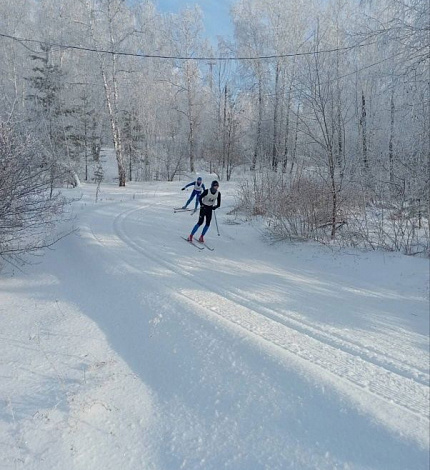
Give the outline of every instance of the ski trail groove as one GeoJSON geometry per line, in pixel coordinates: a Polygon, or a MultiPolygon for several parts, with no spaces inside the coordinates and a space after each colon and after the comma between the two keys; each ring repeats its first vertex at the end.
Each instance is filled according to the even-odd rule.
{"type": "Polygon", "coordinates": [[[401,374],[401,366],[397,367],[398,371],[387,370],[384,365],[371,362],[367,359],[365,351],[338,341],[329,334],[296,323],[287,325],[279,319],[280,315],[269,308],[253,308],[238,301],[238,296],[230,291],[216,292],[212,286],[208,286],[193,275],[179,268],[175,264],[155,256],[132,240],[124,230],[124,222],[130,214],[141,209],[141,207],[123,211],[114,218],[113,225],[115,233],[125,244],[158,264],[181,276],[189,278],[192,283],[188,292],[180,294],[194,303],[240,326],[248,331],[321,368],[373,394],[414,414],[421,420],[428,422],[428,409],[429,397],[428,388],[423,384],[401,374]],[[207,302],[193,292],[193,287],[196,283],[205,289],[207,302]],[[214,305],[221,307],[215,309],[214,305]]]}
{"type": "Polygon", "coordinates": [[[425,370],[404,362],[402,359],[391,357],[385,353],[378,350],[373,346],[369,351],[367,346],[362,345],[357,341],[352,340],[351,338],[343,337],[338,333],[313,326],[310,322],[304,319],[297,319],[290,317],[295,313],[284,310],[276,311],[265,306],[258,300],[250,300],[241,294],[228,291],[229,298],[242,305],[255,310],[255,305],[258,305],[258,311],[285,325],[319,340],[357,356],[364,360],[372,363],[404,377],[415,381],[423,385],[428,385],[429,381],[429,377],[425,370]]]}
{"type": "MultiPolygon", "coordinates": [[[[385,350],[381,351],[373,346],[369,347],[347,336],[342,336],[337,332],[318,327],[303,318],[295,319],[294,316],[299,317],[295,312],[282,310],[278,311],[266,307],[258,300],[251,300],[237,292],[226,291],[215,282],[211,282],[211,286],[217,286],[219,293],[233,301],[251,309],[255,311],[255,305],[258,305],[258,311],[285,325],[310,336],[323,342],[342,349],[355,355],[366,361],[371,362],[388,370],[404,377],[415,381],[424,385],[428,385],[429,381],[429,376],[428,371],[419,367],[414,363],[405,362],[405,358],[411,357],[407,350],[391,356],[385,350]]],[[[173,265],[167,261],[163,260],[164,263],[168,263],[171,269],[173,265]]],[[[398,345],[394,352],[398,351],[398,345]]],[[[383,341],[384,345],[387,343],[383,341]]]]}

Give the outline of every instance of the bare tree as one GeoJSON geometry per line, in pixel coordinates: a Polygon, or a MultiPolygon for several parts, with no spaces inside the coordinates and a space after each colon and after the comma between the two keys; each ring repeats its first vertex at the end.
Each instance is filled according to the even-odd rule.
{"type": "MultiPolygon", "coordinates": [[[[202,92],[201,84],[200,80],[201,72],[198,61],[188,59],[177,61],[175,65],[177,71],[172,80],[177,90],[177,103],[176,107],[177,111],[185,117],[187,125],[187,136],[189,160],[189,168],[191,172],[195,171],[196,154],[198,135],[198,130],[204,105],[205,96],[202,92]]],[[[172,49],[178,56],[187,57],[200,56],[209,54],[209,47],[207,42],[202,37],[203,28],[202,21],[202,14],[200,8],[196,6],[193,8],[188,8],[181,12],[172,25],[172,49]]]]}
{"type": "Polygon", "coordinates": [[[50,246],[62,236],[55,232],[56,225],[62,218],[67,201],[58,193],[51,194],[51,168],[43,163],[43,151],[36,141],[28,135],[23,135],[13,131],[8,125],[0,122],[0,257],[6,261],[24,263],[24,255],[37,252],[43,248],[50,246]]]}

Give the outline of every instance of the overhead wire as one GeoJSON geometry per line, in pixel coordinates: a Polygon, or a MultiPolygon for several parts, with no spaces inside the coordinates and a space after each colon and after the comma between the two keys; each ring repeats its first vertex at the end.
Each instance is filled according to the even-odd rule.
{"type": "MultiPolygon", "coordinates": [[[[237,57],[193,57],[153,54],[146,54],[105,50],[57,43],[25,38],[21,38],[14,36],[0,33],[0,37],[8,38],[19,42],[25,47],[24,42],[35,43],[52,47],[58,47],[64,49],[72,49],[90,52],[123,56],[128,56],[142,58],[167,59],[172,60],[185,60],[208,61],[245,61],[254,60],[275,59],[291,57],[315,55],[322,54],[345,51],[377,44],[377,41],[359,43],[349,46],[331,49],[327,49],[274,55],[253,56],[245,57],[241,56],[237,57]]],[[[400,52],[370,64],[369,64],[346,74],[331,79],[322,83],[324,85],[347,77],[353,75],[396,57],[402,53],[400,52]]]]}
{"type": "Polygon", "coordinates": [[[63,49],[71,49],[97,53],[114,55],[156,59],[181,60],[210,61],[238,61],[261,60],[276,59],[292,57],[314,55],[338,52],[350,50],[357,48],[366,47],[376,43],[376,41],[365,43],[360,43],[338,48],[290,53],[269,55],[249,56],[212,57],[188,56],[172,55],[152,54],[136,53],[120,51],[115,51],[71,45],[45,41],[34,39],[22,38],[2,33],[0,33],[0,37],[8,38],[21,43],[35,43],[46,46],[53,47],[57,47],[63,49]]]}

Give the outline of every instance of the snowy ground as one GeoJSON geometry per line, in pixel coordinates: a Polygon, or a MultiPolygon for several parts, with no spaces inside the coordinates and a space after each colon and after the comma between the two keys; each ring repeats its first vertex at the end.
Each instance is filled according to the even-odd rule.
{"type": "Polygon", "coordinates": [[[73,191],[84,195],[74,206],[79,232],[62,240],[37,263],[21,272],[2,271],[0,281],[0,469],[130,470],[227,469],[235,470],[280,469],[428,469],[429,433],[429,375],[428,260],[383,253],[343,252],[310,244],[267,244],[256,226],[227,215],[233,204],[234,184],[221,184],[223,208],[217,212],[220,237],[213,223],[206,240],[216,251],[195,249],[179,237],[187,235],[198,217],[187,212],[173,214],[172,207],[181,205],[189,193],[179,191],[184,182],[131,184],[124,189],[104,184],[96,205],[94,184],[73,191]]]}

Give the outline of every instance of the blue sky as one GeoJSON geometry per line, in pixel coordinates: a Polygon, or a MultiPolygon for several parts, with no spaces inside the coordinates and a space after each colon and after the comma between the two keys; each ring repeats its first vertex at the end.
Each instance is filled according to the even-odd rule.
{"type": "Polygon", "coordinates": [[[176,13],[188,6],[198,4],[202,10],[204,15],[204,23],[207,36],[215,46],[217,42],[216,39],[216,35],[228,36],[232,37],[233,28],[230,20],[229,9],[234,0],[154,0],[154,2],[157,6],[159,11],[176,13]]]}

